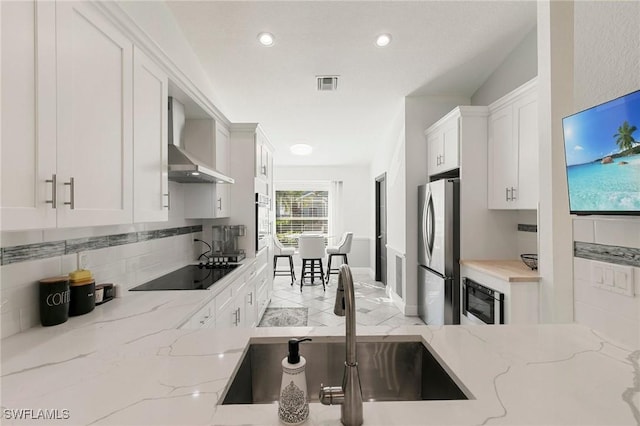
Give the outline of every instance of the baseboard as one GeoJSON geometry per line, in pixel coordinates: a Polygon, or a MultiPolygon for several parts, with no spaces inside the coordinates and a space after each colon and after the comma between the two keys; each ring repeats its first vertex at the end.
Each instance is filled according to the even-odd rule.
{"type": "Polygon", "coordinates": [[[352,267],[350,268],[353,274],[362,274],[367,275],[370,279],[374,279],[375,277],[374,270],[373,272],[372,268],[366,267],[352,267]]]}
{"type": "Polygon", "coordinates": [[[387,286],[386,290],[386,294],[390,297],[395,306],[406,316],[418,316],[418,312],[417,305],[409,305],[388,286],[387,286]]]}
{"type": "Polygon", "coordinates": [[[405,316],[418,316],[418,309],[417,305],[406,305],[405,303],[405,308],[404,312],[405,316]]]}

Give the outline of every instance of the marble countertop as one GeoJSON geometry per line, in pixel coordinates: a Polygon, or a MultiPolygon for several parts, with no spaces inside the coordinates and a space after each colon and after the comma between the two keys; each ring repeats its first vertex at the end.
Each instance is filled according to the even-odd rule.
{"type": "MultiPolygon", "coordinates": [[[[32,329],[2,340],[2,424],[127,425],[278,425],[277,404],[235,405],[218,405],[250,341],[255,340],[285,341],[290,337],[314,336],[314,341],[344,337],[344,327],[323,327],[185,330],[175,328],[202,304],[200,292],[145,292],[112,301],[81,317],[72,318],[61,326],[32,329]],[[28,421],[9,418],[21,410],[30,410],[33,418],[46,409],[61,416],[68,415],[66,420],[44,421],[40,418],[28,421]]],[[[382,339],[420,338],[474,397],[465,401],[364,402],[364,425],[467,425],[490,424],[564,425],[588,424],[613,425],[640,423],[640,351],[622,347],[588,328],[578,325],[524,325],[520,326],[358,327],[358,336],[378,336],[382,339]]],[[[311,403],[308,425],[340,425],[340,407],[311,403]]]]}
{"type": "Polygon", "coordinates": [[[532,270],[520,260],[460,260],[460,265],[475,269],[511,283],[524,282],[538,282],[541,278],[536,270],[532,270]]]}

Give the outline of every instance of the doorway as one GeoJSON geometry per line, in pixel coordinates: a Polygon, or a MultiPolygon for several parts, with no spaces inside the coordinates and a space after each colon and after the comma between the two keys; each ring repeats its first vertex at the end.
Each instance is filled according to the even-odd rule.
{"type": "Polygon", "coordinates": [[[376,247],[375,280],[381,282],[386,286],[387,280],[387,276],[386,223],[387,212],[386,211],[386,172],[375,178],[375,216],[376,228],[375,233],[376,247]]]}

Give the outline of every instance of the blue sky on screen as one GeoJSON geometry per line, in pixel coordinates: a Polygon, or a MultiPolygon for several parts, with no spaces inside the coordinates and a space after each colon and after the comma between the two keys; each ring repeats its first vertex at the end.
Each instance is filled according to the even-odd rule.
{"type": "Polygon", "coordinates": [[[620,151],[614,136],[624,121],[628,121],[630,126],[634,126],[638,128],[632,135],[636,141],[640,142],[640,90],[606,103],[575,114],[563,119],[563,126],[567,164],[572,165],[587,163],[603,157],[620,151]]]}

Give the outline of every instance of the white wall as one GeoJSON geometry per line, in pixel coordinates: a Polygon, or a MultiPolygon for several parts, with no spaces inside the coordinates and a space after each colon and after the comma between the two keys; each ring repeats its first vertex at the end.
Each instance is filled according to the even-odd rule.
{"type": "Polygon", "coordinates": [[[212,85],[198,58],[183,34],[173,15],[164,2],[156,1],[123,1],[119,0],[114,2],[111,8],[118,7],[123,11],[152,39],[154,44],[158,46],[166,57],[174,66],[176,71],[192,83],[195,88],[210,101],[209,107],[214,105],[221,109],[225,109],[218,98],[212,85]]]}
{"type": "MultiPolygon", "coordinates": [[[[376,147],[370,170],[370,181],[374,182],[375,178],[384,174],[386,175],[386,190],[387,220],[386,227],[387,233],[386,237],[387,243],[387,289],[396,289],[395,255],[399,256],[404,259],[406,255],[405,233],[406,225],[406,176],[405,171],[406,167],[405,146],[405,104],[403,100],[397,107],[395,117],[389,117],[388,131],[385,137],[386,143],[381,146],[376,147]]],[[[370,253],[371,265],[375,269],[375,245],[371,246],[370,253]]],[[[375,214],[370,219],[373,232],[375,232],[375,214]]],[[[371,189],[371,197],[375,202],[375,185],[371,189]]],[[[404,302],[400,299],[395,299],[401,307],[404,302]]]]}
{"type": "Polygon", "coordinates": [[[537,34],[535,26],[525,37],[516,48],[512,51],[483,84],[471,97],[472,105],[488,105],[535,77],[537,74],[537,34]]]}
{"type": "MultiPolygon", "coordinates": [[[[574,7],[574,66],[573,99],[575,112],[640,89],[640,2],[575,2],[574,7]]],[[[614,338],[633,347],[640,347],[640,268],[635,268],[636,282],[636,296],[632,298],[604,291],[591,286],[586,272],[591,261],[574,257],[575,320],[601,331],[614,338]]],[[[573,240],[640,249],[640,218],[610,218],[594,216],[587,218],[573,217],[573,240]]]]}
{"type": "MultiPolygon", "coordinates": [[[[373,221],[369,219],[375,215],[373,193],[371,189],[374,185],[374,181],[370,179],[368,166],[318,166],[308,167],[274,166],[274,184],[277,188],[278,182],[319,182],[342,181],[342,227],[345,232],[349,231],[354,233],[354,239],[352,245],[352,252],[349,256],[349,264],[355,268],[366,268],[371,274],[370,248],[373,243],[373,221]]],[[[329,244],[337,242],[337,240],[331,240],[329,244]]]]}

